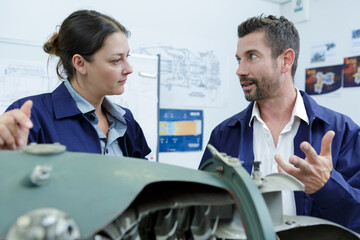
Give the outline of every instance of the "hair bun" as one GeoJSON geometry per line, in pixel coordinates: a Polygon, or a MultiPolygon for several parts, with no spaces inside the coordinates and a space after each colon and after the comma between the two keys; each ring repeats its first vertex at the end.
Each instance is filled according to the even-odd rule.
{"type": "Polygon", "coordinates": [[[59,56],[58,51],[58,33],[54,33],[44,45],[43,48],[45,52],[51,55],[54,55],[59,56]]]}

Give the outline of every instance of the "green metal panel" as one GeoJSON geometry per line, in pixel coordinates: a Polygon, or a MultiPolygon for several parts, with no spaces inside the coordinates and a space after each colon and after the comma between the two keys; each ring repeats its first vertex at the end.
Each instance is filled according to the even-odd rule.
{"type": "Polygon", "coordinates": [[[227,185],[222,179],[212,174],[205,172],[132,158],[122,158],[110,157],[97,154],[77,153],[68,152],[52,155],[35,155],[24,153],[20,151],[0,151],[0,236],[4,236],[18,217],[34,209],[48,207],[56,208],[65,212],[78,224],[82,237],[89,236],[96,231],[114,219],[126,209],[146,185],[156,182],[167,181],[191,182],[209,185],[225,189],[227,185]],[[30,184],[29,175],[35,166],[45,164],[52,165],[51,176],[47,182],[37,187],[30,184]]]}

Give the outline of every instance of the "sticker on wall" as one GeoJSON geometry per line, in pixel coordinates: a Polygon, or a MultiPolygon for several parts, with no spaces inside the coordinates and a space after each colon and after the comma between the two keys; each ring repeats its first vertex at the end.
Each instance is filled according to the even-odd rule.
{"type": "Polygon", "coordinates": [[[327,63],[334,62],[336,59],[336,45],[335,41],[329,41],[331,42],[318,43],[311,46],[311,56],[310,63],[312,64],[323,63],[327,63]]]}
{"type": "Polygon", "coordinates": [[[360,56],[353,56],[355,57],[350,57],[344,58],[344,80],[343,87],[359,87],[360,85],[360,56]]]}
{"type": "Polygon", "coordinates": [[[360,52],[360,30],[359,28],[357,29],[353,29],[351,32],[351,44],[350,51],[353,52],[360,52]]]}
{"type": "Polygon", "coordinates": [[[159,136],[159,152],[174,152],[197,151],[202,151],[203,126],[203,110],[190,110],[168,109],[160,109],[159,136]]]}
{"type": "Polygon", "coordinates": [[[332,66],[306,69],[306,83],[305,90],[307,94],[314,95],[323,94],[332,92],[340,88],[342,83],[342,73],[343,65],[336,65],[332,66]]]}

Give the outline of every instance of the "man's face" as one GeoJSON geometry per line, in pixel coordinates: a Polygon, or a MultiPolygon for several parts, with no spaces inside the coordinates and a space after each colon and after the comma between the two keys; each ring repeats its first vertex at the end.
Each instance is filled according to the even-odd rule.
{"type": "Polygon", "coordinates": [[[239,65],[236,73],[238,76],[246,98],[249,101],[259,101],[269,99],[276,96],[280,88],[280,68],[277,59],[273,59],[271,55],[271,51],[270,47],[266,46],[264,40],[265,36],[264,32],[253,32],[239,39],[237,47],[236,57],[238,61],[239,65]]]}

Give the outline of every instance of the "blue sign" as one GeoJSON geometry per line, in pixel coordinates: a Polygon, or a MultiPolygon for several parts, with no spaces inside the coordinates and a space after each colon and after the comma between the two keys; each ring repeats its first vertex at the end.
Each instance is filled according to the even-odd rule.
{"type": "Polygon", "coordinates": [[[190,110],[168,109],[160,109],[159,138],[159,152],[174,152],[181,151],[179,152],[190,151],[202,151],[203,127],[203,110],[190,110]]]}

